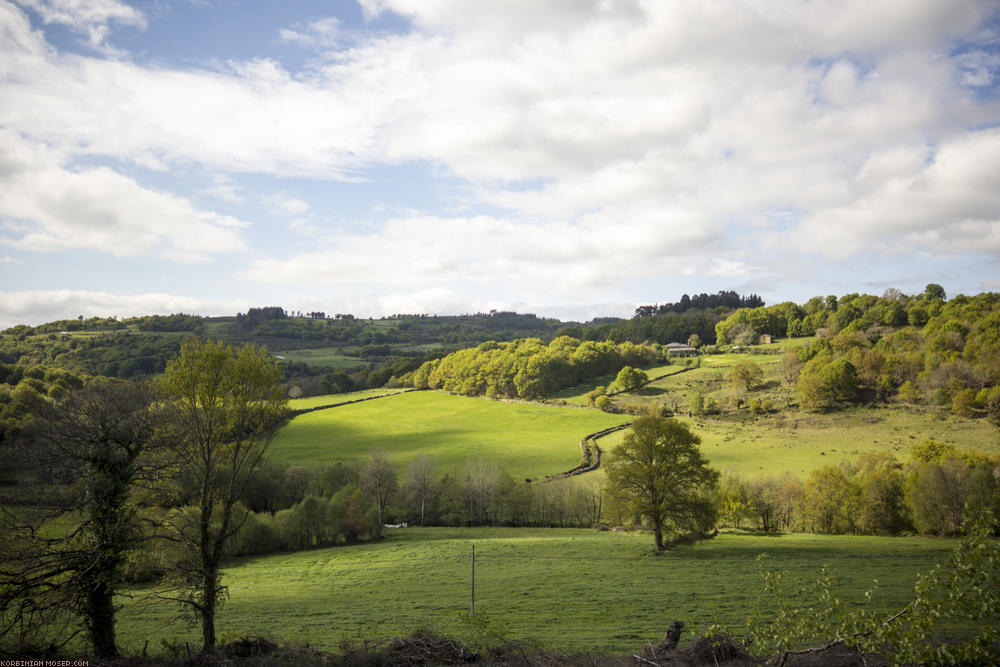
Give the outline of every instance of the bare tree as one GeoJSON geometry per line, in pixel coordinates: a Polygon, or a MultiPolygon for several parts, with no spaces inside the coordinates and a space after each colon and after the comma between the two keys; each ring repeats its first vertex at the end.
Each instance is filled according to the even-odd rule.
{"type": "Polygon", "coordinates": [[[382,449],[376,449],[371,452],[368,464],[365,470],[364,481],[365,488],[372,494],[376,501],[378,516],[378,525],[376,531],[376,539],[381,538],[383,525],[385,507],[389,499],[398,489],[398,480],[396,474],[382,449]]]}
{"type": "Polygon", "coordinates": [[[419,503],[420,509],[420,526],[425,525],[425,513],[427,502],[431,499],[437,476],[433,459],[426,455],[420,455],[410,463],[407,470],[407,480],[404,486],[404,490],[413,503],[419,503]]]}

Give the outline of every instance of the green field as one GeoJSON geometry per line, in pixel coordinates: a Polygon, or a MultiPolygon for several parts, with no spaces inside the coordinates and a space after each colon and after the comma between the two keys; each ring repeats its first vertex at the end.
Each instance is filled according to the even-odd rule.
{"type": "Polygon", "coordinates": [[[351,368],[365,364],[364,360],[359,357],[342,354],[339,347],[324,347],[318,348],[295,349],[275,351],[274,353],[278,358],[291,362],[327,367],[335,369],[342,369],[351,368]]]}
{"type": "Polygon", "coordinates": [[[297,416],[278,432],[271,446],[270,458],[297,465],[323,465],[366,458],[372,449],[383,448],[391,462],[401,469],[422,453],[431,456],[442,470],[460,470],[469,459],[482,458],[494,462],[516,478],[549,475],[573,468],[580,460],[579,441],[587,434],[629,420],[628,416],[607,414],[600,411],[464,397],[423,390],[297,416]]]}
{"type": "MultiPolygon", "coordinates": [[[[257,633],[285,642],[335,650],[341,641],[400,636],[422,626],[469,638],[459,616],[470,608],[471,549],[476,551],[476,612],[499,622],[511,638],[536,640],[545,647],[572,652],[626,652],[659,640],[672,621],[683,620],[689,632],[697,632],[717,621],[739,625],[762,584],[755,556],[766,551],[768,568],[787,570],[794,576],[813,580],[824,565],[841,576],[837,591],[848,604],[859,603],[875,578],[880,582],[873,606],[884,611],[897,610],[909,599],[916,574],[945,559],[954,542],[929,538],[842,537],[809,535],[756,536],[730,533],[655,557],[650,555],[652,540],[648,534],[576,530],[427,528],[391,530],[386,542],[242,559],[227,568],[223,580],[231,593],[216,622],[222,640],[257,633]]],[[[161,638],[198,645],[197,627],[173,620],[176,608],[164,602],[143,601],[141,592],[120,612],[120,640],[127,653],[138,654],[148,638],[151,652],[159,651],[161,638]]]]}
{"type": "MultiPolygon", "coordinates": [[[[786,473],[803,480],[816,468],[854,461],[862,452],[889,451],[901,462],[908,462],[910,445],[929,439],[947,442],[962,450],[977,450],[1000,456],[1000,443],[996,428],[984,420],[972,420],[950,415],[941,415],[932,410],[916,410],[898,406],[878,408],[857,408],[838,413],[825,414],[793,413],[785,416],[774,415],[739,421],[681,417],[702,440],[702,450],[713,466],[726,473],[734,473],[748,479],[786,473]]],[[[611,434],[598,442],[607,451],[620,441],[624,432],[611,434]]]]}
{"type": "Polygon", "coordinates": [[[378,396],[383,396],[398,393],[405,390],[403,389],[377,388],[339,394],[330,394],[293,399],[288,400],[288,407],[293,410],[299,410],[331,405],[378,396]]]}

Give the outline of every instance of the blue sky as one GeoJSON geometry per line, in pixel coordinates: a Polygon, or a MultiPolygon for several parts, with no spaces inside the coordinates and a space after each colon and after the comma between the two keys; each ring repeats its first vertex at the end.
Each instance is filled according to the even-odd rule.
{"type": "Polygon", "coordinates": [[[941,283],[950,295],[1000,289],[1000,14],[997,3],[972,0],[776,1],[513,0],[471,3],[463,0],[258,1],[0,0],[0,327],[67,317],[183,312],[224,315],[260,305],[376,316],[401,312],[458,313],[507,308],[568,319],[630,314],[637,304],[678,300],[682,294],[726,290],[759,293],[769,303],[850,292],[921,291],[928,282],[941,283]]]}

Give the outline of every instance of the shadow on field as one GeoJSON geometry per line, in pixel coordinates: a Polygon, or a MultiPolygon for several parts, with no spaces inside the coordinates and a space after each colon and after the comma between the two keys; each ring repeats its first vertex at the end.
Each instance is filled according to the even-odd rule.
{"type": "MultiPolygon", "coordinates": [[[[622,655],[563,654],[547,651],[529,643],[494,636],[488,645],[474,646],[430,630],[418,630],[407,637],[357,644],[343,643],[339,653],[320,651],[307,646],[285,647],[261,637],[246,637],[221,646],[214,653],[181,655],[158,658],[124,658],[111,661],[89,661],[95,665],[121,666],[130,665],[165,666],[240,665],[320,665],[342,667],[407,667],[411,665],[504,665],[534,667],[609,667],[621,665],[644,665],[682,667],[724,666],[737,667],[763,665],[763,661],[752,656],[737,642],[727,636],[701,637],[681,649],[678,644],[683,623],[675,622],[662,641],[655,645],[650,642],[634,653],[622,655]]],[[[789,655],[786,665],[801,667],[827,666],[842,667],[882,667],[888,663],[876,656],[864,655],[843,645],[819,654],[789,655]]]]}

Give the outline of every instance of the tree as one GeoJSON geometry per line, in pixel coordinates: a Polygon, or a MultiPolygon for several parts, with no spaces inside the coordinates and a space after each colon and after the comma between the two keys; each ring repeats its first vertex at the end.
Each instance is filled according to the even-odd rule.
{"type": "Polygon", "coordinates": [[[407,470],[407,480],[403,488],[412,502],[420,504],[420,525],[424,526],[427,501],[431,499],[436,479],[436,474],[433,459],[426,455],[420,455],[410,463],[407,470]]]}
{"type": "Polygon", "coordinates": [[[757,385],[763,375],[763,372],[760,366],[751,360],[744,360],[738,362],[732,367],[730,375],[732,382],[737,388],[749,391],[757,385]]]}
{"type": "Polygon", "coordinates": [[[279,385],[281,373],[276,362],[264,348],[248,345],[237,349],[220,342],[193,340],[182,345],[179,355],[167,364],[163,385],[177,439],[180,468],[190,479],[193,510],[175,512],[169,522],[173,539],[184,546],[187,557],[175,564],[179,581],[179,597],[174,598],[190,606],[201,619],[203,651],[208,653],[215,645],[215,614],[225,589],[220,583],[220,566],[229,541],[236,535],[242,522],[236,505],[260,466],[274,428],[286,412],[279,385]]]}
{"type": "Polygon", "coordinates": [[[398,490],[398,480],[396,474],[386,456],[384,450],[376,449],[370,453],[369,461],[365,469],[363,479],[365,488],[375,500],[377,509],[378,524],[376,528],[376,539],[381,539],[385,508],[389,498],[398,490]]]}
{"type": "Polygon", "coordinates": [[[845,359],[830,360],[825,356],[817,356],[806,364],[800,373],[797,385],[802,406],[814,410],[827,410],[835,408],[840,402],[851,400],[857,397],[858,387],[857,371],[854,366],[845,359]]]}
{"type": "Polygon", "coordinates": [[[719,473],[709,466],[699,447],[700,439],[683,423],[671,418],[641,417],[635,421],[621,444],[615,447],[607,467],[608,493],[635,514],[646,518],[653,527],[656,552],[662,552],[665,546],[663,534],[688,535],[706,532],[716,521],[716,509],[709,495],[718,482],[719,473]]]}
{"type": "Polygon", "coordinates": [[[858,490],[850,484],[850,481],[840,468],[828,465],[812,471],[804,487],[804,492],[801,502],[801,510],[802,520],[814,531],[830,534],[847,532],[853,529],[860,499],[858,490]]]}
{"type": "Polygon", "coordinates": [[[20,623],[31,626],[34,621],[23,614],[41,615],[64,606],[79,615],[95,655],[100,658],[117,658],[114,597],[122,579],[127,553],[139,542],[139,520],[132,500],[137,484],[150,477],[156,469],[149,458],[160,433],[160,413],[150,387],[129,382],[101,380],[71,394],[63,403],[41,411],[22,448],[20,479],[38,494],[17,492],[20,512],[3,512],[2,532],[6,537],[0,543],[0,637],[4,637],[20,623]],[[69,526],[63,534],[53,534],[42,525],[58,520],[69,526]]]}
{"type": "Polygon", "coordinates": [[[624,366],[619,372],[616,378],[615,383],[624,391],[633,391],[638,389],[648,382],[648,376],[644,371],[628,366],[624,366]]]}

